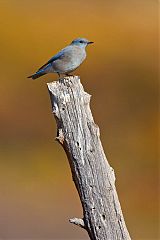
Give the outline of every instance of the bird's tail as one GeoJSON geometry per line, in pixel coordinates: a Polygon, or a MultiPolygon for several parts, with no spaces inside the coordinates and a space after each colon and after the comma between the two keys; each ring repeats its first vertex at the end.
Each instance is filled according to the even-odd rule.
{"type": "Polygon", "coordinates": [[[28,78],[32,78],[34,80],[46,74],[47,73],[43,70],[42,70],[40,71],[39,71],[34,74],[30,76],[28,76],[28,78]]]}

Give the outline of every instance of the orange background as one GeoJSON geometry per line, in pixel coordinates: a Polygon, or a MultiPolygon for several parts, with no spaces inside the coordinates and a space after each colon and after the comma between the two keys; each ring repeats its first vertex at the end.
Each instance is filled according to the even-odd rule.
{"type": "Polygon", "coordinates": [[[48,75],[35,81],[25,78],[36,70],[58,51],[77,37],[84,37],[96,43],[87,48],[88,58],[74,74],[79,75],[86,91],[92,94],[91,106],[95,121],[100,127],[103,145],[109,161],[116,173],[116,184],[126,223],[132,238],[138,240],[153,240],[158,239],[158,189],[157,183],[158,171],[157,161],[158,149],[157,142],[158,88],[157,73],[158,69],[157,50],[157,1],[145,0],[115,1],[101,0],[97,1],[47,0],[43,1],[17,0],[1,0],[0,17],[1,74],[0,95],[0,222],[0,239],[88,239],[87,233],[83,230],[68,223],[69,218],[82,216],[82,211],[77,193],[73,184],[69,167],[65,154],[62,149],[54,140],[56,133],[56,124],[51,112],[50,100],[46,85],[47,81],[57,80],[57,75],[48,75]]]}

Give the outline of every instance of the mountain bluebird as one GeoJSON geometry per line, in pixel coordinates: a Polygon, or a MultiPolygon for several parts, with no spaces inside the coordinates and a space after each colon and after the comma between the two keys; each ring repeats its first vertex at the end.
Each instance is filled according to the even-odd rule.
{"type": "Polygon", "coordinates": [[[54,56],[45,64],[40,68],[38,70],[36,73],[28,77],[34,79],[39,78],[39,77],[48,73],[57,73],[59,76],[60,78],[60,74],[64,74],[67,75],[72,72],[77,68],[79,67],[81,63],[85,60],[86,56],[86,51],[85,49],[87,45],[93,43],[93,42],[86,40],[88,39],[82,38],[78,38],[74,40],[73,40],[70,45],[69,45],[63,49],[54,56]]]}

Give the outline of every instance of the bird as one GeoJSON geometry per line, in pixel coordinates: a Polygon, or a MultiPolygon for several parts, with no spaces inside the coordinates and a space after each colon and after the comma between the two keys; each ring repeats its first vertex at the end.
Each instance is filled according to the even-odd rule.
{"type": "Polygon", "coordinates": [[[33,75],[27,77],[29,78],[36,79],[46,74],[51,73],[57,73],[60,78],[62,73],[63,74],[67,76],[80,66],[83,61],[85,60],[86,56],[86,48],[88,45],[94,43],[84,38],[76,38],[67,46],[60,51],[55,55],[47,62],[34,73],[33,75]]]}

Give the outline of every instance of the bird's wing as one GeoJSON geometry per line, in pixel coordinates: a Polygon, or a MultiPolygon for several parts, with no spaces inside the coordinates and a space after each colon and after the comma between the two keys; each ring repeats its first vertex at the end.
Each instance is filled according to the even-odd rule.
{"type": "Polygon", "coordinates": [[[44,67],[53,62],[57,60],[58,59],[63,59],[65,57],[65,53],[69,50],[67,46],[66,48],[63,49],[55,55],[50,59],[49,60],[49,61],[39,68],[38,71],[43,69],[44,67]]]}

